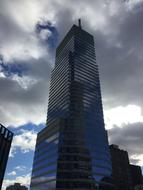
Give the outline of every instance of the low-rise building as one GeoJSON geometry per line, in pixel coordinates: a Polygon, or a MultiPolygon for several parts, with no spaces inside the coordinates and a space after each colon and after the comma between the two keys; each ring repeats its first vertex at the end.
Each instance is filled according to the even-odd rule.
{"type": "Polygon", "coordinates": [[[134,190],[143,190],[143,185],[138,185],[136,186],[135,186],[134,190]]]}
{"type": "Polygon", "coordinates": [[[120,148],[116,145],[110,145],[110,149],[112,165],[112,171],[113,181],[115,188],[115,190],[131,190],[132,188],[132,181],[131,177],[129,161],[128,152],[124,150],[118,149],[120,148]]]}
{"type": "Polygon", "coordinates": [[[142,174],[141,167],[136,165],[131,165],[130,163],[130,169],[132,181],[133,188],[135,188],[135,186],[143,184],[142,183],[142,174]]]}
{"type": "Polygon", "coordinates": [[[11,185],[6,188],[6,190],[27,190],[29,189],[25,186],[19,184],[21,183],[16,183],[13,185],[11,185]]]}

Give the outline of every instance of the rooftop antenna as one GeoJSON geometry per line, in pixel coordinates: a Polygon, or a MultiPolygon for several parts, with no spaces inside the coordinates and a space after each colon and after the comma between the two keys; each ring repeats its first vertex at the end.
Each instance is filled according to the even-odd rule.
{"type": "Polygon", "coordinates": [[[80,28],[82,28],[81,25],[81,19],[78,19],[78,23],[80,28]]]}

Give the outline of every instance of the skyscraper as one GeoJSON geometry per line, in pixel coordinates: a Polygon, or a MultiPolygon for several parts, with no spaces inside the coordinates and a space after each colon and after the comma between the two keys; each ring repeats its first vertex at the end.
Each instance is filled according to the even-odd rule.
{"type": "Polygon", "coordinates": [[[70,30],[57,48],[56,55],[55,67],[52,72],[50,90],[48,111],[47,120],[47,126],[38,134],[34,159],[31,183],[31,190],[56,190],[79,189],[86,190],[99,188],[108,190],[112,188],[110,178],[112,170],[108,142],[107,133],[104,127],[104,123],[102,106],[100,86],[98,68],[96,61],[94,39],[92,35],[82,29],[80,21],[79,22],[79,26],[73,25],[70,30]]]}
{"type": "Polygon", "coordinates": [[[4,176],[5,171],[8,158],[9,152],[10,149],[13,136],[13,133],[7,129],[1,124],[0,125],[0,188],[1,190],[2,183],[4,176]]]}

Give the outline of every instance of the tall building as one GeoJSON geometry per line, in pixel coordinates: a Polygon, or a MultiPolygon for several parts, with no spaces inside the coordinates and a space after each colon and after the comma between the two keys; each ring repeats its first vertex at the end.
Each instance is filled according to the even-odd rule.
{"type": "Polygon", "coordinates": [[[80,189],[84,190],[97,189],[112,189],[111,178],[111,171],[112,173],[109,147],[108,142],[107,133],[104,127],[104,123],[102,105],[98,67],[96,61],[94,39],[92,35],[82,29],[80,21],[79,22],[79,26],[73,25],[70,30],[57,48],[56,55],[55,67],[52,72],[50,90],[48,111],[47,120],[47,126],[38,134],[34,159],[31,183],[31,190],[65,190],[69,189],[73,190],[80,189]]]}
{"type": "Polygon", "coordinates": [[[130,170],[129,159],[127,151],[119,149],[120,148],[116,145],[110,145],[110,150],[112,163],[113,177],[113,182],[115,186],[115,190],[131,190],[132,188],[132,181],[131,174],[130,170]]]}
{"type": "Polygon", "coordinates": [[[6,190],[28,190],[28,188],[27,187],[22,185],[19,183],[14,183],[14,185],[11,185],[6,188],[6,190]]]}
{"type": "Polygon", "coordinates": [[[13,136],[13,133],[7,129],[1,124],[0,125],[0,188],[1,190],[2,183],[4,176],[5,171],[8,158],[9,152],[10,149],[13,136]]]}
{"type": "Polygon", "coordinates": [[[135,186],[143,184],[142,175],[141,167],[136,165],[131,165],[130,163],[130,168],[132,183],[134,189],[135,187],[135,186]]]}

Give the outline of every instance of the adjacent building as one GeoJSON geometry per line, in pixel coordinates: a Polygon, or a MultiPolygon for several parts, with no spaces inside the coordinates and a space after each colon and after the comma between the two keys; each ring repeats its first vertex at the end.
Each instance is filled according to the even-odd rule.
{"type": "Polygon", "coordinates": [[[6,190],[28,190],[28,188],[27,187],[22,185],[19,183],[14,183],[14,185],[11,185],[6,188],[6,190]]]}
{"type": "Polygon", "coordinates": [[[2,183],[4,176],[5,171],[7,162],[10,149],[13,136],[13,133],[6,128],[1,124],[0,125],[0,188],[1,190],[2,183]]]}
{"type": "Polygon", "coordinates": [[[112,169],[107,134],[104,125],[103,113],[101,95],[98,66],[96,60],[94,40],[93,36],[86,31],[82,29],[81,24],[79,19],[79,26],[73,25],[70,30],[57,48],[56,55],[55,67],[52,72],[50,90],[48,111],[47,118],[47,126],[38,134],[37,138],[36,147],[33,165],[32,177],[30,186],[31,190],[66,190],[70,189],[73,190],[80,189],[84,190],[97,189],[105,190],[112,189],[111,177],[112,169]]]}
{"type": "Polygon", "coordinates": [[[130,163],[130,168],[132,183],[134,189],[135,187],[135,186],[143,184],[142,178],[142,174],[141,167],[140,166],[132,165],[130,163]]]}
{"type": "Polygon", "coordinates": [[[135,186],[134,190],[143,190],[143,185],[138,185],[136,186],[135,186]]]}
{"type": "Polygon", "coordinates": [[[129,164],[129,161],[128,152],[124,150],[118,149],[120,148],[116,145],[110,145],[110,150],[112,163],[113,177],[113,182],[115,186],[115,190],[134,190],[135,188],[136,187],[143,187],[141,186],[137,186],[142,184],[142,176],[141,167],[139,166],[129,164]]]}

